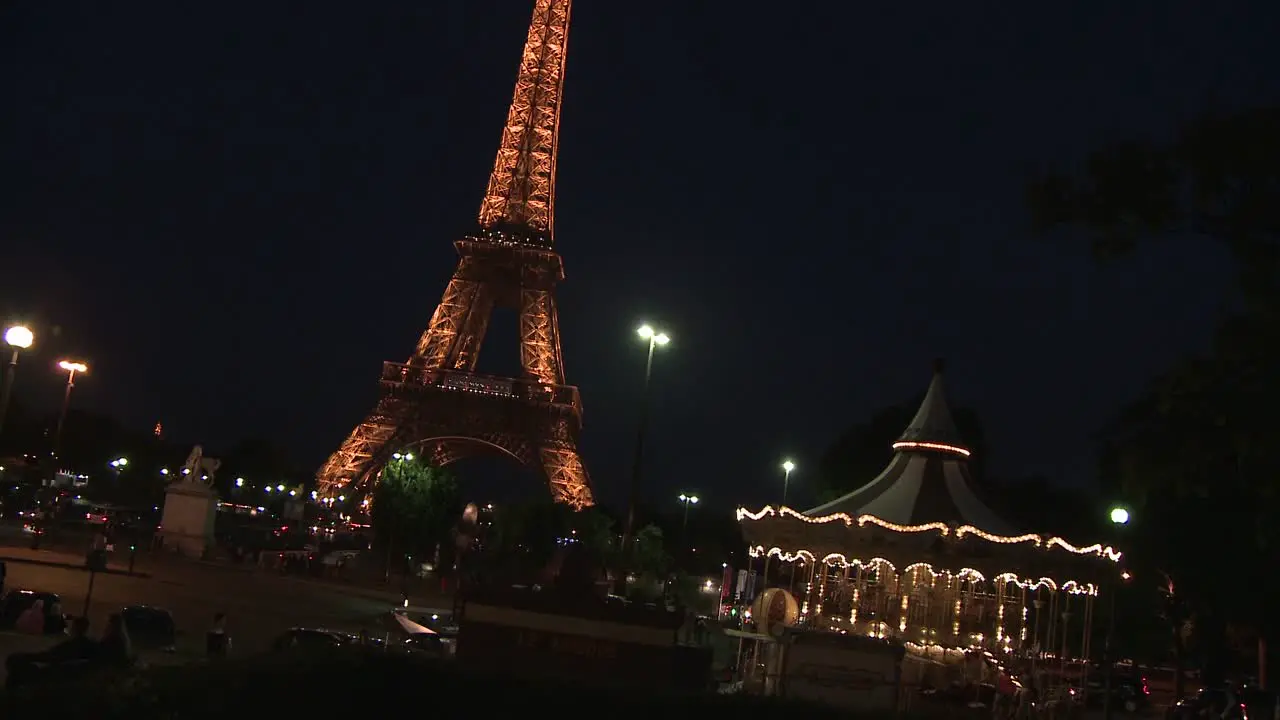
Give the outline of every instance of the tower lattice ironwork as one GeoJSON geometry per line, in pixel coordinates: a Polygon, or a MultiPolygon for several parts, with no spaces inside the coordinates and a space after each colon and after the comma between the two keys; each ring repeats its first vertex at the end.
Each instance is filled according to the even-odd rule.
{"type": "Polygon", "coordinates": [[[554,499],[578,508],[593,504],[589,480],[577,448],[582,412],[578,388],[565,384],[554,287],[564,277],[562,262],[553,245],[555,171],[571,0],[536,0],[512,101],[500,145],[479,214],[479,230],[454,243],[460,262],[412,356],[406,363],[384,362],[381,400],[320,469],[317,480],[322,492],[371,484],[394,451],[412,449],[443,465],[479,452],[498,451],[544,473],[554,499]],[[510,378],[482,375],[474,371],[492,311],[502,306],[518,310],[522,377],[510,378]]]}

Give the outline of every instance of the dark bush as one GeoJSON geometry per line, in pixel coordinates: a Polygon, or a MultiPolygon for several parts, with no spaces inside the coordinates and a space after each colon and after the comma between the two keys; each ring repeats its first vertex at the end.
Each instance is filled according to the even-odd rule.
{"type": "Polygon", "coordinates": [[[832,719],[847,716],[824,708],[812,708],[794,702],[735,696],[626,696],[572,685],[463,674],[453,663],[361,649],[344,649],[325,652],[287,653],[219,662],[120,673],[102,672],[75,683],[18,689],[0,700],[0,717],[127,718],[131,720],[235,720],[241,717],[295,716],[312,718],[401,717],[407,712],[554,713],[562,717],[599,717],[622,711],[633,717],[693,710],[723,711],[725,718],[777,717],[776,713],[812,710],[832,719]]]}

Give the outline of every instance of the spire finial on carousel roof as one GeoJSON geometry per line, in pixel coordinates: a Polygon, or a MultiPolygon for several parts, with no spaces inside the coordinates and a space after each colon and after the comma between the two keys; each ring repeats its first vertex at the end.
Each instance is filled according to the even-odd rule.
{"type": "Polygon", "coordinates": [[[944,361],[939,358],[934,360],[934,376],[922,403],[908,427],[893,445],[894,450],[910,452],[915,451],[951,452],[968,457],[971,451],[964,447],[954,423],[945,395],[942,379],[944,361]]]}

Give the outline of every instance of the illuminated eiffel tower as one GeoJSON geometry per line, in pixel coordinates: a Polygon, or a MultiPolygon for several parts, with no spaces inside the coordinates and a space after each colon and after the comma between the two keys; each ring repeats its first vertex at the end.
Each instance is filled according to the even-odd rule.
{"type": "Polygon", "coordinates": [[[344,486],[367,490],[393,452],[413,450],[442,466],[483,451],[503,453],[544,474],[554,499],[578,508],[594,504],[588,476],[577,449],[582,411],[578,388],[565,384],[554,288],[564,276],[561,257],[554,251],[553,236],[556,157],[571,0],[536,0],[513,97],[475,232],[455,242],[460,262],[412,356],[406,363],[384,362],[381,400],[320,469],[317,480],[322,492],[329,494],[344,486]],[[479,375],[475,368],[491,314],[498,307],[514,308],[519,314],[521,377],[511,378],[479,375]]]}

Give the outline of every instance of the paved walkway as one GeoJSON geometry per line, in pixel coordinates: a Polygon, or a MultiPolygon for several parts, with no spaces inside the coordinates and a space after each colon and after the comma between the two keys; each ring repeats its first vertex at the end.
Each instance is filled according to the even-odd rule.
{"type": "MultiPolygon", "coordinates": [[[[391,586],[372,586],[339,580],[287,574],[280,574],[279,578],[303,588],[310,586],[397,606],[403,605],[404,596],[394,581],[391,586]]],[[[202,566],[217,570],[264,574],[276,574],[273,570],[261,569],[252,565],[218,561],[193,560],[165,554],[139,553],[133,568],[133,576],[147,578],[158,572],[163,576],[165,567],[184,566],[188,568],[202,566]]],[[[59,550],[33,549],[9,546],[0,548],[0,562],[40,565],[87,572],[84,555],[59,550]]],[[[409,591],[410,604],[419,607],[452,607],[452,598],[437,592],[428,592],[420,584],[409,591]]],[[[127,560],[123,562],[118,551],[109,556],[107,574],[130,574],[127,560]]]]}
{"type": "MultiPolygon", "coordinates": [[[[2,547],[0,551],[0,561],[8,563],[20,563],[33,564],[87,571],[85,555],[55,550],[50,550],[13,547],[2,547]]],[[[128,562],[119,562],[116,557],[109,556],[106,572],[114,574],[129,574],[128,562]]],[[[135,564],[134,574],[144,577],[149,576],[135,564]]]]}

